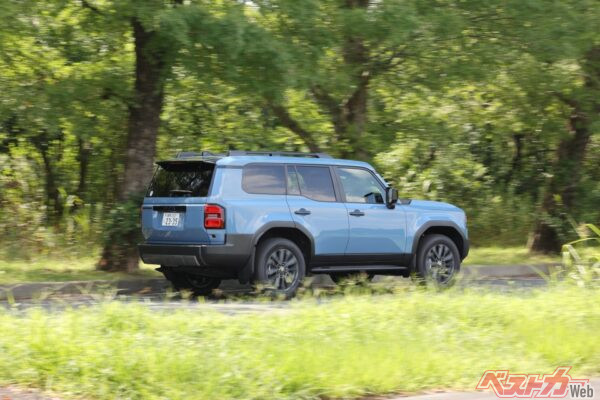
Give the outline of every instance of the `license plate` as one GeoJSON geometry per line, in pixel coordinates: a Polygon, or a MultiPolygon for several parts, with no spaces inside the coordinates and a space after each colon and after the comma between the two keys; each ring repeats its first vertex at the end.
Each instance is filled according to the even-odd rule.
{"type": "Polygon", "coordinates": [[[165,212],[167,213],[163,213],[162,224],[162,226],[178,226],[179,224],[180,217],[180,213],[175,213],[165,212]]]}

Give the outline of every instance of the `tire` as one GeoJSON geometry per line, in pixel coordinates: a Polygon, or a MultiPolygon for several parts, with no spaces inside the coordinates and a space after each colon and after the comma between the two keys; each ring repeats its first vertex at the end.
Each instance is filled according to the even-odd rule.
{"type": "Polygon", "coordinates": [[[176,272],[173,268],[163,267],[161,269],[166,279],[170,281],[173,287],[177,291],[188,290],[192,292],[194,296],[209,296],[220,284],[222,279],[182,272],[176,272]]]}
{"type": "Polygon", "coordinates": [[[281,238],[270,238],[259,244],[256,254],[255,263],[255,272],[256,282],[265,288],[265,292],[278,296],[293,297],[305,276],[306,267],[303,253],[295,243],[287,239],[281,238]]]}
{"type": "MultiPolygon", "coordinates": [[[[359,272],[348,272],[344,273],[340,272],[341,273],[335,273],[329,274],[331,279],[334,283],[339,284],[344,280],[354,276],[358,276],[362,274],[359,272]]],[[[367,279],[369,282],[372,281],[375,275],[371,273],[367,273],[367,279]]]]}
{"type": "Polygon", "coordinates": [[[450,287],[455,283],[457,274],[460,270],[460,254],[457,247],[453,241],[446,236],[438,234],[424,236],[421,241],[418,248],[416,260],[417,264],[416,272],[421,282],[432,283],[441,288],[450,287]]]}

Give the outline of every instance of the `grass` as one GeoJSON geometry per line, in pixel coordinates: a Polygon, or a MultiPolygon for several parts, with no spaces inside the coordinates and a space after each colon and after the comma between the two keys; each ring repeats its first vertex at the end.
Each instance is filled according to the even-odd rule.
{"type": "Polygon", "coordinates": [[[561,261],[561,257],[559,254],[555,255],[550,255],[530,253],[526,247],[475,247],[470,250],[468,257],[463,262],[464,265],[514,265],[555,263],[559,264],[561,261]]]}
{"type": "Polygon", "coordinates": [[[8,284],[26,282],[35,282],[52,281],[56,282],[84,280],[107,280],[130,279],[138,277],[161,277],[161,274],[153,270],[156,266],[140,264],[140,271],[134,274],[118,273],[111,273],[95,270],[95,265],[99,259],[94,256],[77,259],[60,259],[56,258],[38,259],[29,261],[21,260],[0,261],[0,284],[8,284]]]}
{"type": "Polygon", "coordinates": [[[600,290],[559,287],[530,292],[447,291],[442,293],[410,287],[394,295],[341,297],[319,302],[313,299],[292,301],[290,311],[234,316],[200,310],[152,311],[143,305],[108,302],[100,305],[57,312],[38,309],[25,312],[0,311],[0,383],[37,387],[67,397],[82,397],[92,399],[273,399],[350,397],[397,392],[407,393],[429,389],[473,389],[485,369],[507,369],[522,373],[552,373],[557,366],[573,366],[572,377],[598,376],[600,368],[600,290]]]}

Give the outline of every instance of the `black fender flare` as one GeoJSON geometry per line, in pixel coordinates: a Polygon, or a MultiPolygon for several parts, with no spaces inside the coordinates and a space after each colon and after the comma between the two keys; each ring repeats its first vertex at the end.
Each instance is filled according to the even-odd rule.
{"type": "Polygon", "coordinates": [[[256,250],[256,247],[263,235],[271,229],[278,228],[283,228],[296,229],[304,234],[309,239],[310,245],[310,256],[313,257],[315,253],[315,241],[313,236],[307,228],[292,221],[270,221],[259,228],[254,234],[252,239],[251,254],[248,261],[238,274],[241,282],[248,282],[254,274],[255,267],[254,263],[256,250]]]}
{"type": "Polygon", "coordinates": [[[258,243],[264,234],[271,229],[276,228],[287,228],[296,229],[303,233],[310,241],[310,253],[311,257],[314,256],[314,237],[307,228],[292,221],[270,221],[259,228],[255,233],[252,242],[254,248],[258,243]]]}
{"type": "Polygon", "coordinates": [[[459,253],[460,251],[463,260],[468,255],[469,249],[469,240],[465,235],[462,230],[456,223],[452,221],[442,220],[432,220],[426,222],[417,229],[413,238],[412,248],[411,252],[414,258],[416,254],[420,240],[426,230],[435,227],[448,227],[452,228],[459,234],[461,238],[463,243],[462,248],[463,249],[459,248],[459,253]]]}

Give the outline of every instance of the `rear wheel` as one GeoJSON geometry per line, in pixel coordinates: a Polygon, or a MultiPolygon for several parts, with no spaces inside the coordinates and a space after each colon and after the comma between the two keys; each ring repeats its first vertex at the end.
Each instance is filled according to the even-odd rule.
{"type": "Polygon", "coordinates": [[[427,282],[431,282],[440,287],[448,287],[453,285],[460,268],[460,255],[454,242],[446,236],[437,234],[425,236],[420,243],[417,255],[417,271],[419,278],[427,282]]]}
{"type": "Polygon", "coordinates": [[[299,247],[293,242],[287,239],[281,238],[272,238],[264,241],[258,246],[255,264],[256,281],[265,288],[266,291],[272,294],[285,296],[287,298],[292,298],[305,276],[305,262],[303,254],[299,247]]]}
{"type": "Polygon", "coordinates": [[[221,283],[221,279],[194,274],[186,272],[180,272],[168,267],[162,267],[161,270],[166,278],[170,281],[174,289],[178,291],[187,290],[191,291],[196,296],[206,296],[212,294],[213,290],[217,288],[221,283]]]}

